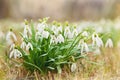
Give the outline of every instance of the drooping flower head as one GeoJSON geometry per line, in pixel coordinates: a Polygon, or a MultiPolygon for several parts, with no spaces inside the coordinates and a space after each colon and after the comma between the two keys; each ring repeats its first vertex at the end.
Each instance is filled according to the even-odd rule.
{"type": "Polygon", "coordinates": [[[12,31],[12,30],[11,28],[9,32],[8,32],[6,36],[6,40],[8,44],[11,44],[15,41],[17,41],[17,37],[16,36],[12,31]]]}
{"type": "Polygon", "coordinates": [[[64,41],[64,36],[63,38],[62,34],[59,34],[57,38],[57,43],[63,43],[64,41]]]}
{"type": "Polygon", "coordinates": [[[13,58],[12,57],[16,59],[17,58],[23,57],[22,56],[22,54],[18,49],[14,48],[10,53],[9,58],[13,58]]]}
{"type": "Polygon", "coordinates": [[[112,39],[109,38],[106,43],[105,46],[106,47],[112,48],[113,47],[113,43],[112,39]]]}
{"type": "Polygon", "coordinates": [[[92,42],[93,47],[95,45],[98,47],[102,47],[103,46],[103,42],[102,39],[97,35],[99,34],[93,33],[92,38],[93,44],[92,42]]]}

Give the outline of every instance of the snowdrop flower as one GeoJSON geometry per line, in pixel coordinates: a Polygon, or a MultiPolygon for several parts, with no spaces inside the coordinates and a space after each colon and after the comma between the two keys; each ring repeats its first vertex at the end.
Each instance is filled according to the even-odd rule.
{"type": "Polygon", "coordinates": [[[81,40],[81,52],[82,54],[85,50],[85,52],[89,52],[89,48],[87,44],[87,43],[84,42],[84,40],[81,40]]]}
{"type": "Polygon", "coordinates": [[[39,23],[37,26],[37,29],[41,34],[44,30],[46,25],[43,23],[39,23]]]}
{"type": "Polygon", "coordinates": [[[89,52],[89,48],[87,44],[87,43],[82,44],[84,45],[85,52],[89,52]]]}
{"type": "Polygon", "coordinates": [[[33,50],[33,47],[31,43],[30,42],[26,45],[26,49],[28,52],[29,49],[33,50]]]}
{"type": "Polygon", "coordinates": [[[87,37],[88,36],[88,32],[86,31],[85,30],[82,34],[82,36],[86,36],[87,37]]]}
{"type": "Polygon", "coordinates": [[[73,34],[71,32],[69,27],[66,27],[65,29],[64,36],[67,38],[71,38],[69,39],[73,38],[73,34]]]}
{"type": "Polygon", "coordinates": [[[92,37],[93,43],[91,44],[96,45],[99,47],[103,46],[103,42],[101,38],[96,34],[93,34],[92,37]]]}
{"type": "Polygon", "coordinates": [[[11,31],[9,31],[6,36],[6,42],[7,40],[8,44],[12,44],[14,42],[11,40],[17,41],[16,35],[11,31]]]}
{"type": "Polygon", "coordinates": [[[49,32],[47,31],[43,31],[41,35],[42,37],[47,39],[49,36],[49,32]]]}
{"type": "Polygon", "coordinates": [[[105,46],[106,47],[112,48],[113,47],[113,43],[111,39],[109,38],[106,43],[105,46]]]}
{"type": "Polygon", "coordinates": [[[78,31],[75,29],[74,28],[72,35],[77,36],[78,35],[78,31]]]}
{"type": "Polygon", "coordinates": [[[71,72],[74,72],[76,69],[77,68],[76,63],[72,63],[71,68],[71,72]]]}
{"type": "Polygon", "coordinates": [[[55,43],[56,45],[58,41],[55,35],[51,35],[50,44],[55,43]]]}
{"type": "Polygon", "coordinates": [[[51,29],[52,31],[56,30],[56,26],[54,24],[51,29]]]}
{"type": "Polygon", "coordinates": [[[60,26],[57,28],[58,32],[62,32],[62,26],[60,26]]]}
{"type": "Polygon", "coordinates": [[[17,39],[15,35],[12,31],[9,31],[7,35],[6,36],[6,40],[10,40],[12,37],[16,42],[17,40],[17,39]]]}
{"type": "Polygon", "coordinates": [[[61,43],[64,42],[64,36],[63,38],[62,34],[59,34],[57,38],[57,43],[61,43]]]}
{"type": "Polygon", "coordinates": [[[58,26],[53,25],[51,29],[54,33],[56,35],[60,34],[58,33],[61,32],[62,32],[62,26],[56,27],[58,26]]]}
{"type": "Polygon", "coordinates": [[[10,47],[10,51],[14,49],[15,48],[15,44],[13,43],[10,47]]]}
{"type": "Polygon", "coordinates": [[[10,53],[9,58],[10,58],[14,57],[16,60],[17,56],[18,58],[22,57],[22,53],[18,50],[17,49],[13,49],[10,53]]]}
{"type": "Polygon", "coordinates": [[[24,42],[22,42],[20,47],[23,49],[25,49],[27,44],[23,41],[24,42]]]}
{"type": "Polygon", "coordinates": [[[57,29],[52,32],[56,35],[60,34],[59,33],[59,31],[57,29]]]}
{"type": "Polygon", "coordinates": [[[29,34],[31,35],[32,33],[30,27],[27,25],[25,25],[24,28],[23,35],[24,37],[28,37],[28,33],[29,34]]]}

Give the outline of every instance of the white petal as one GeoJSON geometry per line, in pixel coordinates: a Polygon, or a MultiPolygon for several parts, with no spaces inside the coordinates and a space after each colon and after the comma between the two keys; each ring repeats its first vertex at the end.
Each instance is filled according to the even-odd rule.
{"type": "Polygon", "coordinates": [[[88,32],[86,31],[85,30],[82,34],[82,36],[86,36],[87,37],[88,36],[88,32]]]}
{"type": "Polygon", "coordinates": [[[73,35],[76,36],[78,35],[78,32],[75,28],[73,31],[73,35]]]}
{"type": "Polygon", "coordinates": [[[111,39],[109,38],[106,43],[105,46],[105,47],[109,47],[112,48],[113,47],[113,43],[111,39]]]}
{"type": "Polygon", "coordinates": [[[45,25],[44,23],[39,23],[37,27],[37,30],[41,33],[44,31],[45,25]]]}
{"type": "Polygon", "coordinates": [[[64,33],[64,35],[65,37],[70,39],[73,38],[73,33],[71,32],[69,27],[66,27],[64,33]]]}
{"type": "Polygon", "coordinates": [[[71,72],[74,72],[76,69],[77,68],[76,63],[73,63],[71,66],[71,72]]]}
{"type": "Polygon", "coordinates": [[[29,47],[32,51],[33,49],[33,47],[31,43],[29,42],[26,47],[27,52],[29,49],[29,47]]]}
{"type": "Polygon", "coordinates": [[[42,35],[42,37],[47,39],[49,36],[49,32],[47,31],[43,31],[41,37],[42,35]]]}
{"type": "Polygon", "coordinates": [[[14,50],[10,52],[9,58],[13,58],[12,57],[14,54],[14,50]]]}
{"type": "Polygon", "coordinates": [[[6,40],[8,41],[12,38],[10,38],[11,33],[9,31],[6,36],[6,40]]]}
{"type": "Polygon", "coordinates": [[[11,34],[14,40],[17,41],[17,37],[16,36],[12,31],[11,34]]]}
{"type": "Polygon", "coordinates": [[[7,41],[12,40],[12,36],[14,40],[17,41],[17,39],[14,33],[10,31],[9,31],[6,36],[6,39],[7,41]]]}
{"type": "Polygon", "coordinates": [[[10,51],[14,49],[15,45],[14,42],[10,47],[10,51]]]}
{"type": "Polygon", "coordinates": [[[89,52],[89,49],[87,43],[84,43],[85,47],[85,51],[88,52],[89,52]]]}
{"type": "Polygon", "coordinates": [[[14,53],[14,57],[16,60],[17,56],[17,50],[15,48],[14,53]]]}
{"type": "Polygon", "coordinates": [[[57,36],[57,42],[60,43],[64,42],[64,36],[63,38],[62,34],[59,34],[58,38],[57,36]]]}
{"type": "Polygon", "coordinates": [[[26,43],[24,41],[22,42],[20,47],[23,49],[26,47],[26,43]]]}
{"type": "Polygon", "coordinates": [[[22,57],[22,53],[18,50],[17,51],[17,56],[18,58],[22,57]]]}

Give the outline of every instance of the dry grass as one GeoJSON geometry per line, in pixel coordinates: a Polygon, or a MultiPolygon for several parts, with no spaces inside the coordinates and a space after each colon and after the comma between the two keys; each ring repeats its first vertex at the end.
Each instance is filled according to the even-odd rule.
{"type": "Polygon", "coordinates": [[[90,61],[98,62],[97,63],[97,64],[89,62],[83,59],[84,60],[79,60],[77,63],[78,67],[76,71],[72,73],[68,70],[63,70],[63,73],[62,74],[58,74],[49,72],[47,76],[42,76],[36,71],[33,73],[32,74],[27,71],[22,67],[17,66],[19,65],[14,65],[14,62],[9,61],[2,57],[0,57],[0,80],[119,80],[120,78],[120,52],[119,48],[114,48],[116,49],[107,49],[103,50],[102,54],[98,55],[94,55],[90,54],[89,57],[90,61]]]}

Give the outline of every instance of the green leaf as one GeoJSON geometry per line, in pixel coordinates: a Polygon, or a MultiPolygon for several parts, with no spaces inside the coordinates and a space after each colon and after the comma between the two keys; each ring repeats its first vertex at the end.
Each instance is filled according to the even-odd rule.
{"type": "Polygon", "coordinates": [[[24,61],[24,63],[25,63],[36,68],[42,73],[44,72],[37,66],[31,63],[24,61]]]}
{"type": "Polygon", "coordinates": [[[46,67],[50,69],[52,70],[55,70],[55,68],[50,66],[46,67]]]}
{"type": "Polygon", "coordinates": [[[31,20],[31,25],[32,37],[32,41],[36,42],[35,41],[35,36],[36,32],[35,31],[33,22],[31,20]]]}

